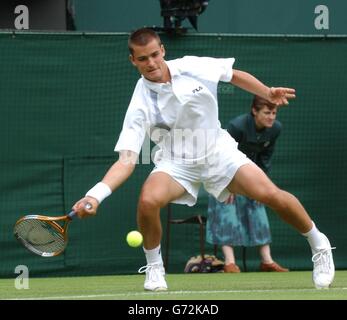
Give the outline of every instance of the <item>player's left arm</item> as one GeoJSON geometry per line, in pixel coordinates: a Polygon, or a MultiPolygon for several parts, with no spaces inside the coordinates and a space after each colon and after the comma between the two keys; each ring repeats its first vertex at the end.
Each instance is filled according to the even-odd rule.
{"type": "Polygon", "coordinates": [[[269,87],[264,84],[254,76],[246,72],[234,69],[233,72],[233,76],[230,82],[234,85],[253,94],[257,95],[269,101],[278,106],[285,105],[289,104],[288,100],[295,98],[295,89],[290,88],[278,87],[269,87]]]}

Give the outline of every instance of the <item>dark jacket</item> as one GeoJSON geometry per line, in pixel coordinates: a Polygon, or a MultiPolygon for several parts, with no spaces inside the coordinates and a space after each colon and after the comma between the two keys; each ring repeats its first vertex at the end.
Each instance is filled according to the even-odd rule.
{"type": "Polygon", "coordinates": [[[239,144],[238,149],[244,153],[266,173],[268,173],[271,167],[271,160],[274,150],[276,140],[280,134],[282,126],[278,120],[275,120],[274,125],[270,128],[265,128],[260,131],[256,131],[255,121],[251,113],[238,116],[230,121],[227,129],[229,133],[239,144]]]}

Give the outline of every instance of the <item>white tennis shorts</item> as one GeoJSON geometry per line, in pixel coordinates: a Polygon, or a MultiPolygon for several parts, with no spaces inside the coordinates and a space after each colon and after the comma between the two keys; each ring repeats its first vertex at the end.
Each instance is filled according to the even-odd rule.
{"type": "Polygon", "coordinates": [[[230,193],[226,187],[227,187],[233,178],[237,170],[244,165],[252,162],[245,154],[238,150],[238,143],[225,131],[218,139],[214,151],[203,163],[195,164],[184,164],[165,159],[159,160],[151,173],[160,172],[164,172],[168,174],[181,185],[186,189],[186,194],[171,202],[179,204],[185,204],[192,207],[196,202],[198,193],[202,183],[206,191],[222,202],[226,200],[230,193]]]}

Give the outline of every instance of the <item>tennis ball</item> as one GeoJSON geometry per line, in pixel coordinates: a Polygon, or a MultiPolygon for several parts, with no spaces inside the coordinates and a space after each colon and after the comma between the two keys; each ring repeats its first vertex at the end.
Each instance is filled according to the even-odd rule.
{"type": "Polygon", "coordinates": [[[127,234],[126,240],[129,246],[133,247],[137,247],[141,245],[143,240],[143,237],[141,233],[137,231],[132,231],[127,234]]]}

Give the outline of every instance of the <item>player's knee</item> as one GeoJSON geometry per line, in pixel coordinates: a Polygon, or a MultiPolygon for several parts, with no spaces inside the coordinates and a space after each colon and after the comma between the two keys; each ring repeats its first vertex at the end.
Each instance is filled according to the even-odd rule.
{"type": "Polygon", "coordinates": [[[264,200],[263,203],[276,211],[282,211],[287,209],[288,203],[287,199],[283,190],[276,188],[269,190],[268,191],[264,200]]]}
{"type": "Polygon", "coordinates": [[[272,187],[265,190],[263,190],[260,201],[261,202],[271,207],[278,207],[281,201],[281,190],[276,187],[272,187]]]}
{"type": "Polygon", "coordinates": [[[151,215],[161,209],[161,205],[160,201],[151,195],[142,194],[139,201],[138,208],[139,213],[143,216],[146,216],[151,215]]]}

